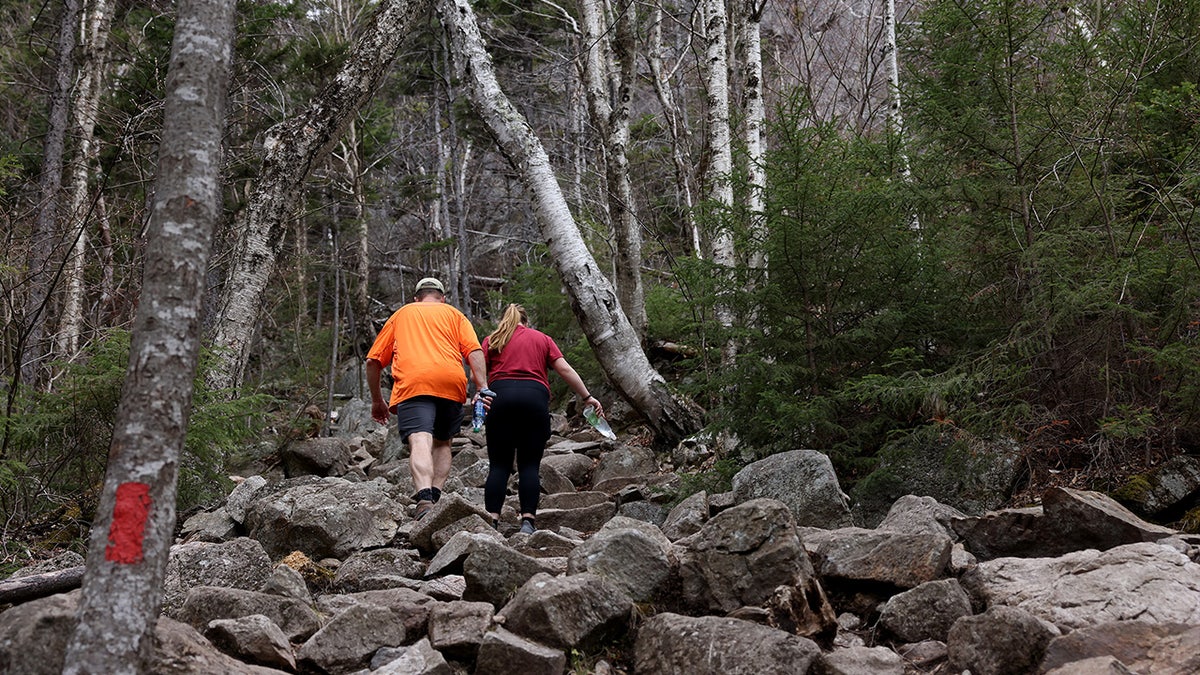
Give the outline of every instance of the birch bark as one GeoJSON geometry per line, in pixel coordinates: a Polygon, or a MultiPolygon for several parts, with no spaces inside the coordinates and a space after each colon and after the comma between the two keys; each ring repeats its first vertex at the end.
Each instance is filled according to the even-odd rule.
{"type": "Polygon", "coordinates": [[[106,478],[91,537],[77,624],[67,646],[63,674],[118,674],[147,672],[145,665],[161,601],[161,588],[174,531],[177,470],[191,405],[193,379],[198,359],[201,303],[213,230],[221,215],[221,141],[231,60],[235,2],[231,0],[180,0],[168,77],[165,113],[141,299],[134,325],[128,370],[115,425],[106,478]]]}
{"type": "Polygon", "coordinates": [[[610,23],[602,0],[585,0],[581,3],[587,56],[584,62],[584,76],[590,116],[603,141],[607,203],[616,245],[615,277],[618,296],[632,326],[639,336],[644,336],[646,324],[644,289],[641,277],[642,241],[629,172],[628,157],[631,94],[634,71],[636,5],[630,0],[615,9],[610,23]]]}
{"type": "Polygon", "coordinates": [[[750,269],[766,274],[765,244],[767,236],[765,210],[766,169],[765,164],[765,108],[763,98],[763,74],[761,40],[761,20],[764,0],[741,0],[742,10],[738,15],[738,27],[742,56],[742,91],[747,184],[746,209],[750,220],[749,227],[754,243],[748,261],[750,269]]]}
{"type": "MultiPolygon", "coordinates": [[[[711,259],[714,264],[731,272],[736,263],[734,239],[728,221],[733,204],[732,161],[728,75],[728,19],[724,0],[704,0],[705,75],[706,79],[707,146],[710,159],[706,179],[707,189],[706,200],[711,210],[714,230],[711,239],[711,259]]],[[[725,274],[725,279],[717,280],[720,285],[715,311],[717,320],[724,329],[733,328],[734,314],[729,300],[719,297],[732,288],[731,274],[725,274]]],[[[722,362],[727,365],[736,357],[737,344],[733,339],[728,339],[723,349],[722,362]]]]}
{"type": "Polygon", "coordinates": [[[502,153],[521,175],[532,195],[536,217],[556,268],[571,298],[572,308],[602,368],[619,393],[646,417],[660,444],[669,445],[700,428],[703,411],[691,401],[673,392],[659,373],[649,363],[635,331],[622,310],[613,286],[606,278],[587,249],[551,167],[547,153],[523,116],[516,110],[498,84],[491,61],[485,49],[469,0],[437,0],[435,7],[453,42],[457,68],[463,75],[473,106],[497,141],[502,153]]]}
{"type": "Polygon", "coordinates": [[[671,72],[665,66],[663,60],[665,50],[663,38],[663,7],[656,2],[650,28],[649,44],[647,48],[647,62],[656,95],[662,108],[671,140],[671,147],[677,188],[680,192],[686,226],[691,235],[693,255],[698,258],[704,258],[700,232],[694,214],[694,202],[691,187],[693,178],[689,163],[686,159],[685,147],[691,134],[686,124],[680,124],[680,113],[674,101],[671,85],[671,72]]]}
{"type": "Polygon", "coordinates": [[[234,224],[239,233],[238,256],[225,278],[218,302],[211,341],[218,352],[207,378],[209,388],[230,389],[241,386],[267,283],[273,277],[288,219],[292,216],[301,197],[304,181],[314,166],[336,142],[366,100],[372,95],[425,4],[424,0],[383,0],[368,26],[353,45],[340,71],[302,113],[271,128],[265,140],[263,165],[246,206],[234,224]]]}
{"type": "Polygon", "coordinates": [[[81,57],[73,104],[73,123],[76,146],[69,172],[68,189],[69,200],[66,212],[68,216],[66,231],[75,236],[65,277],[66,293],[57,338],[57,351],[64,358],[72,359],[78,350],[83,321],[84,265],[88,239],[87,222],[92,214],[88,206],[89,178],[98,153],[94,132],[98,115],[100,95],[106,63],[107,44],[113,9],[109,0],[93,0],[85,10],[82,24],[81,57]]]}

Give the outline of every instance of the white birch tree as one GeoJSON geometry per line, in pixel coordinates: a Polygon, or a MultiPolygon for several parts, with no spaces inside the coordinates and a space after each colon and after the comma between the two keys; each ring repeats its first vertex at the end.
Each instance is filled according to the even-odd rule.
{"type": "Polygon", "coordinates": [[[751,270],[766,272],[765,242],[767,237],[765,207],[766,174],[765,157],[766,148],[765,137],[766,112],[763,96],[763,71],[761,37],[761,23],[764,0],[739,0],[742,9],[737,14],[737,22],[741,60],[742,84],[741,88],[746,171],[746,211],[750,220],[749,228],[755,243],[750,252],[748,263],[751,270]]]}
{"type": "MultiPolygon", "coordinates": [[[[718,280],[719,289],[715,312],[717,320],[724,329],[733,327],[734,314],[728,299],[720,296],[732,288],[732,271],[737,262],[734,238],[728,223],[733,205],[732,171],[733,167],[731,140],[728,63],[728,19],[725,0],[704,0],[703,11],[705,50],[705,64],[708,166],[705,181],[706,186],[705,197],[713,228],[710,244],[712,263],[725,270],[724,278],[718,280]]],[[[722,350],[722,362],[728,366],[736,355],[736,341],[728,339],[722,350]]]]}
{"type": "Polygon", "coordinates": [[[618,0],[620,5],[612,8],[611,21],[603,0],[581,0],[586,55],[584,59],[583,75],[590,116],[602,140],[608,210],[615,241],[616,257],[616,287],[623,308],[638,336],[644,335],[646,324],[644,290],[641,276],[642,242],[630,176],[627,151],[630,135],[630,112],[635,65],[635,48],[636,4],[631,0],[618,0]]]}
{"type": "Polygon", "coordinates": [[[67,234],[74,239],[65,275],[66,292],[57,337],[57,352],[64,358],[73,358],[79,348],[83,317],[85,255],[89,239],[87,227],[89,217],[93,215],[89,206],[89,181],[98,153],[95,131],[106,64],[107,45],[113,10],[110,0],[93,0],[84,8],[80,44],[81,57],[73,98],[73,127],[76,145],[68,176],[67,234]]]}
{"type": "Polygon", "coordinates": [[[461,71],[473,105],[511,165],[518,171],[530,192],[538,222],[556,268],[570,296],[572,308],[599,362],[611,383],[625,399],[646,417],[660,444],[671,444],[701,428],[703,411],[692,402],[674,392],[647,359],[637,335],[621,307],[616,292],[588,250],[557,181],[545,149],[521,113],[517,111],[498,84],[469,0],[437,0],[436,7],[440,20],[451,35],[457,70],[461,71]]]}
{"type": "Polygon", "coordinates": [[[426,4],[424,0],[383,0],[371,21],[352,46],[338,74],[316,96],[305,111],[271,128],[263,142],[264,161],[248,202],[234,224],[239,238],[235,249],[237,257],[225,276],[218,303],[211,342],[218,353],[206,382],[212,389],[230,389],[241,386],[267,285],[273,277],[289,218],[293,215],[303,193],[304,181],[316,163],[336,144],[344,130],[374,91],[426,4]]]}
{"type": "Polygon", "coordinates": [[[231,61],[235,4],[233,0],[180,0],[167,82],[164,120],[141,299],[133,328],[129,364],[115,424],[106,478],[91,536],[77,624],[66,649],[63,673],[119,675],[144,672],[161,603],[162,585],[175,525],[177,472],[189,416],[200,343],[200,312],[213,231],[221,216],[221,142],[231,61]]]}

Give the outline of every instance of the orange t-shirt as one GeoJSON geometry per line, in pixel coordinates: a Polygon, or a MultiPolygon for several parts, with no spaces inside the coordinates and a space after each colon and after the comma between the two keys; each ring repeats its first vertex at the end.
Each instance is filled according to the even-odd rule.
{"type": "Polygon", "coordinates": [[[403,306],[392,315],[378,334],[367,356],[384,366],[391,365],[393,384],[389,405],[393,410],[399,402],[415,396],[428,395],[462,402],[466,400],[467,382],[463,361],[470,353],[481,348],[474,329],[464,315],[451,305],[438,302],[413,302],[403,306]]]}

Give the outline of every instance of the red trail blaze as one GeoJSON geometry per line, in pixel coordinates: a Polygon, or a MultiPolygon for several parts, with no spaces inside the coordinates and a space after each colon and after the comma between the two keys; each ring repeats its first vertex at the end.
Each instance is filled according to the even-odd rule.
{"type": "Polygon", "coordinates": [[[105,555],[106,560],[120,564],[137,564],[143,561],[143,545],[144,531],[151,502],[149,494],[150,485],[138,482],[127,482],[118,486],[105,555]]]}

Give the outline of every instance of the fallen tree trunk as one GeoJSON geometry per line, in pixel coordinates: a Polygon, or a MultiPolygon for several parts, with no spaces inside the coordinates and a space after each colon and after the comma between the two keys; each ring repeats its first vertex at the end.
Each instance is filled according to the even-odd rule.
{"type": "Polygon", "coordinates": [[[32,600],[72,590],[80,587],[86,566],[82,566],[0,581],[0,605],[25,603],[32,600]]]}

